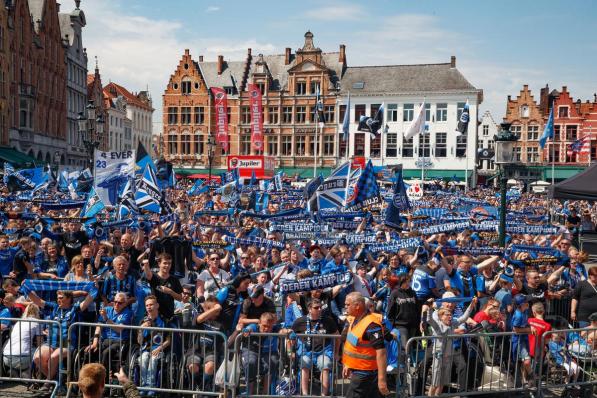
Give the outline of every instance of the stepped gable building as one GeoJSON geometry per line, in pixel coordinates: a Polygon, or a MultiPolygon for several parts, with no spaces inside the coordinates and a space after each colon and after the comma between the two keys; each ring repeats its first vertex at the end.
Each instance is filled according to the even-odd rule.
{"type": "MultiPolygon", "coordinates": [[[[207,166],[207,137],[215,132],[215,114],[212,97],[209,93],[210,87],[220,87],[227,91],[228,99],[229,139],[229,154],[246,155],[255,154],[251,147],[248,84],[256,84],[261,88],[264,120],[264,154],[276,157],[276,167],[287,168],[300,173],[312,168],[315,157],[316,124],[314,114],[316,94],[319,90],[324,106],[325,122],[321,128],[317,126],[317,158],[320,166],[328,169],[337,164],[337,123],[336,104],[339,88],[339,82],[346,68],[345,46],[341,45],[339,52],[326,53],[314,45],[313,33],[306,32],[303,45],[293,53],[288,47],[282,55],[253,55],[250,48],[243,61],[226,61],[220,54],[216,62],[206,62],[201,55],[196,63],[186,50],[164,93],[164,128],[163,151],[167,159],[172,160],[178,168],[201,171],[207,166]]],[[[225,158],[222,148],[218,146],[213,167],[225,167],[225,158]]]]}
{"type": "Polygon", "coordinates": [[[76,7],[71,13],[58,13],[63,44],[65,49],[67,76],[66,86],[67,102],[66,148],[61,157],[61,164],[80,167],[87,166],[88,156],[83,144],[81,135],[78,130],[77,120],[79,113],[84,111],[87,104],[87,81],[86,83],[88,57],[82,42],[82,31],[86,24],[85,14],[80,8],[80,0],[75,0],[76,7]]]}
{"type": "Polygon", "coordinates": [[[10,22],[8,31],[10,60],[14,63],[10,77],[10,95],[9,140],[11,146],[45,163],[51,163],[56,153],[62,153],[66,145],[66,72],[65,51],[62,40],[58,15],[59,7],[55,0],[30,0],[26,1],[10,0],[6,2],[10,22]]]}
{"type": "MultiPolygon", "coordinates": [[[[141,142],[145,148],[149,151],[152,144],[152,117],[154,109],[152,106],[152,101],[148,91],[132,92],[117,83],[111,82],[104,87],[104,92],[113,100],[122,97],[126,103],[126,116],[131,122],[131,136],[130,141],[134,149],[138,148],[136,143],[141,142]]],[[[123,119],[123,130],[125,121],[123,119]]]]}
{"type": "Polygon", "coordinates": [[[105,101],[99,68],[96,59],[96,63],[94,73],[87,75],[87,98],[89,103],[96,107],[95,112],[96,119],[101,116],[104,121],[104,133],[101,137],[101,140],[98,149],[104,151],[109,150],[109,138],[106,132],[108,130],[106,125],[107,115],[105,107],[105,101]]]}
{"type": "Polygon", "coordinates": [[[403,164],[405,178],[420,178],[423,170],[424,179],[445,179],[475,182],[478,107],[483,99],[483,92],[472,85],[456,68],[456,56],[447,63],[433,64],[348,67],[341,80],[339,123],[338,128],[340,132],[347,102],[350,94],[350,138],[347,149],[344,142],[340,146],[339,156],[370,158],[375,165],[386,165],[403,164]],[[374,117],[382,104],[385,104],[384,123],[388,133],[372,138],[368,133],[357,131],[359,118],[363,115],[374,117]],[[426,105],[426,133],[407,139],[403,135],[412,122],[423,100],[426,105]],[[458,135],[456,131],[458,120],[468,100],[470,121],[466,134],[458,135]]]}

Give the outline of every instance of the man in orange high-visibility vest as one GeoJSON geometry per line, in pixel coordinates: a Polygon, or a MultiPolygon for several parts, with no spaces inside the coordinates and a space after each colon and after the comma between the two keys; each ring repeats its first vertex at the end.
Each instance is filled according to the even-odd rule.
{"type": "Polygon", "coordinates": [[[343,378],[350,378],[350,383],[346,398],[376,398],[389,394],[386,377],[387,357],[384,340],[388,333],[382,325],[382,315],[368,312],[365,299],[361,293],[354,292],[347,295],[345,305],[348,314],[346,326],[342,334],[345,339],[342,358],[343,366],[343,378]]]}

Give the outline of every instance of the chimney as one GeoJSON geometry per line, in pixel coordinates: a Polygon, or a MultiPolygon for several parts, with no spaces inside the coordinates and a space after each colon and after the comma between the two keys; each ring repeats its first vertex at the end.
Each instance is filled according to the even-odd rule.
{"type": "Polygon", "coordinates": [[[252,53],[252,49],[250,48],[248,48],[247,51],[247,56],[250,57],[252,53]]]}
{"type": "Polygon", "coordinates": [[[204,62],[203,57],[203,55],[199,55],[199,59],[198,57],[200,63],[204,62]]]}
{"type": "Polygon", "coordinates": [[[451,60],[450,65],[451,63],[451,68],[455,68],[456,66],[456,56],[451,56],[451,60]]]}
{"type": "Polygon", "coordinates": [[[346,63],[345,46],[346,45],[342,44],[340,45],[339,62],[345,64],[346,63]]]}
{"type": "Polygon", "coordinates": [[[567,92],[567,86],[563,86],[562,88],[562,92],[567,92]]]}
{"type": "Polygon", "coordinates": [[[594,102],[597,103],[597,93],[594,93],[594,102]]]}
{"type": "Polygon", "coordinates": [[[511,95],[508,95],[507,97],[507,101],[510,102],[511,100],[511,95]]]}
{"type": "Polygon", "coordinates": [[[287,47],[286,49],[285,47],[285,65],[288,65],[290,62],[291,48],[287,47]]]}
{"type": "Polygon", "coordinates": [[[217,70],[218,75],[222,75],[221,74],[223,70],[224,59],[223,55],[218,55],[217,70]]]}
{"type": "Polygon", "coordinates": [[[523,87],[523,91],[528,91],[528,84],[524,84],[523,87]]]}
{"type": "Polygon", "coordinates": [[[189,49],[185,49],[185,56],[188,56],[190,54],[190,50],[189,49]]]}

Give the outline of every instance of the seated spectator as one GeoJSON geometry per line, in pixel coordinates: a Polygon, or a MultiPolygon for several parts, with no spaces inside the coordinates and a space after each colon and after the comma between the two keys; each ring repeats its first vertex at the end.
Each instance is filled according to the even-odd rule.
{"type": "Polygon", "coordinates": [[[267,312],[272,314],[275,316],[276,312],[275,305],[273,301],[265,296],[265,289],[261,286],[256,286],[250,295],[250,300],[244,300],[242,306],[241,312],[238,323],[241,327],[247,326],[249,324],[257,324],[262,314],[267,312]]]}
{"type": "Polygon", "coordinates": [[[117,292],[124,292],[127,296],[127,301],[126,308],[137,302],[136,301],[136,286],[135,279],[133,275],[128,274],[129,262],[124,256],[116,256],[113,261],[112,264],[114,271],[108,275],[104,281],[102,292],[102,301],[104,306],[111,306],[117,292]]]}
{"type": "Polygon", "coordinates": [[[37,346],[41,346],[42,342],[42,325],[34,320],[40,320],[39,306],[30,303],[26,308],[21,318],[22,322],[17,322],[12,329],[7,343],[4,347],[3,354],[3,359],[4,365],[8,367],[12,376],[24,378],[30,378],[30,374],[29,370],[31,365],[34,345],[34,340],[37,346]]]}
{"type": "MultiPolygon", "coordinates": [[[[162,331],[146,330],[141,330],[138,334],[138,342],[141,346],[141,356],[140,360],[141,378],[141,387],[157,387],[156,378],[159,363],[163,360],[166,351],[171,343],[171,336],[162,331]]],[[[151,327],[164,328],[166,324],[159,312],[159,303],[155,295],[150,295],[145,298],[145,307],[147,315],[140,326],[147,328],[151,327]]],[[[150,391],[145,394],[147,396],[155,396],[155,392],[150,391]]]]}

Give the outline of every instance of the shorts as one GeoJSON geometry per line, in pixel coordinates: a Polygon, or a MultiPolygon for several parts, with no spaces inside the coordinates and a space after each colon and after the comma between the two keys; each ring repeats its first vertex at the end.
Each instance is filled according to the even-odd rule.
{"type": "Polygon", "coordinates": [[[301,355],[301,369],[311,369],[314,362],[317,367],[320,371],[326,370],[330,370],[332,367],[332,358],[330,354],[325,352],[319,353],[309,353],[301,355]]]}
{"type": "Polygon", "coordinates": [[[515,356],[517,360],[527,360],[531,358],[530,354],[526,346],[522,345],[518,347],[516,353],[515,351],[515,356]]]}
{"type": "Polygon", "coordinates": [[[32,362],[32,358],[28,355],[4,355],[3,358],[4,365],[8,367],[15,370],[25,370],[30,368],[32,362]]]}
{"type": "Polygon", "coordinates": [[[214,362],[215,362],[215,355],[212,353],[206,353],[205,358],[203,358],[192,350],[188,350],[186,354],[185,355],[185,363],[187,366],[193,364],[199,365],[203,363],[214,362]]]}

